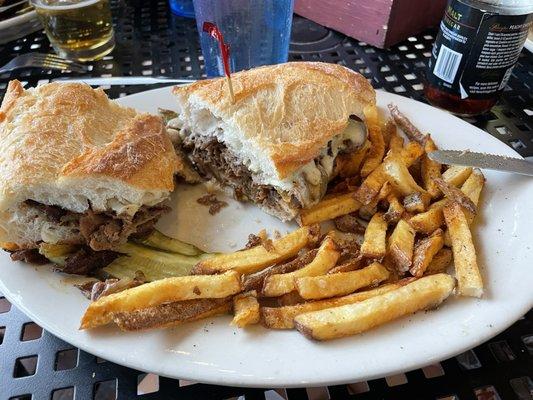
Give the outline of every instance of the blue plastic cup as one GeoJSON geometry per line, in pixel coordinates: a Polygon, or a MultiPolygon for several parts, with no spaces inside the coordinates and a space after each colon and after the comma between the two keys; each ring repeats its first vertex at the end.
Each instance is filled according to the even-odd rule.
{"type": "Polygon", "coordinates": [[[195,12],[205,66],[205,72],[208,77],[220,76],[224,75],[223,63],[218,42],[207,33],[201,30],[205,21],[215,23],[224,36],[225,43],[230,46],[230,65],[231,73],[259,66],[287,62],[288,56],[293,8],[293,0],[193,0],[195,12]]]}
{"type": "Polygon", "coordinates": [[[177,15],[190,18],[194,18],[195,14],[194,13],[193,0],[169,0],[169,4],[172,12],[177,15]]]}

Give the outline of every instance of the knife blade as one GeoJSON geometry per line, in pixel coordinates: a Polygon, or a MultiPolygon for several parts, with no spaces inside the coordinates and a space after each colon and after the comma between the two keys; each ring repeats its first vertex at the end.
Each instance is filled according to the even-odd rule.
{"type": "Polygon", "coordinates": [[[444,164],[449,164],[476,167],[487,169],[533,176],[533,163],[522,159],[504,156],[473,152],[469,151],[453,150],[439,150],[428,153],[428,157],[432,160],[444,164]]]}
{"type": "Polygon", "coordinates": [[[80,83],[85,83],[92,86],[117,85],[145,85],[166,83],[171,84],[189,84],[197,81],[194,79],[187,79],[164,77],[158,77],[132,76],[130,77],[104,77],[72,78],[61,78],[51,80],[57,82],[80,83]]]}

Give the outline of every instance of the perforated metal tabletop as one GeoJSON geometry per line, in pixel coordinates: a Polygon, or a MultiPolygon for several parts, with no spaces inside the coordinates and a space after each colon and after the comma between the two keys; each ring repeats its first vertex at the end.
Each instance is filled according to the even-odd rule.
{"type": "MultiPolygon", "coordinates": [[[[273,390],[267,388],[247,389],[198,384],[148,375],[98,358],[77,349],[44,331],[0,295],[0,399],[167,399],[227,399],[231,398],[304,400],[339,399],[533,399],[533,312],[518,321],[509,329],[488,342],[459,356],[422,369],[376,380],[324,388],[273,390]]],[[[102,60],[91,63],[91,76],[156,75],[197,78],[203,76],[203,63],[194,20],[172,16],[165,0],[146,2],[139,1],[114,1],[112,5],[117,45],[114,51],[102,60]]],[[[413,37],[388,50],[379,50],[299,17],[294,16],[290,60],[316,60],[340,63],[363,74],[378,88],[423,101],[423,74],[435,34],[432,30],[413,37]]],[[[467,120],[516,149],[523,156],[533,156],[533,55],[524,50],[500,101],[488,114],[467,120]]],[[[19,54],[34,51],[45,52],[52,51],[43,32],[37,32],[24,38],[0,46],[0,66],[19,54]]],[[[10,79],[16,78],[31,86],[62,76],[77,76],[72,73],[33,69],[0,74],[0,99],[10,79]]],[[[115,86],[105,90],[114,98],[157,87],[158,86],[115,86]]]]}

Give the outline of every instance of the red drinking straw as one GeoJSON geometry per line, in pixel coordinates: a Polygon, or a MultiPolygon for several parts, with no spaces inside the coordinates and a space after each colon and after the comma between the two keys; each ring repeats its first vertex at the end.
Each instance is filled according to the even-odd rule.
{"type": "Polygon", "coordinates": [[[235,101],[232,83],[230,75],[229,56],[230,49],[228,45],[224,41],[223,35],[219,29],[214,23],[207,21],[203,23],[203,31],[208,33],[211,36],[218,41],[222,58],[224,70],[226,77],[232,102],[235,101]]]}

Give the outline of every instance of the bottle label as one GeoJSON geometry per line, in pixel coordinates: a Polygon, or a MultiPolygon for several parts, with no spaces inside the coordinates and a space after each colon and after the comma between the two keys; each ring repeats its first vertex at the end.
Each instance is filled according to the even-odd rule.
{"type": "Polygon", "coordinates": [[[440,29],[433,48],[427,75],[429,83],[447,92],[460,95],[461,98],[482,99],[492,98],[503,90],[509,78],[527,37],[529,28],[533,22],[533,14],[525,15],[503,15],[474,8],[458,0],[450,0],[440,25],[440,29]]]}

